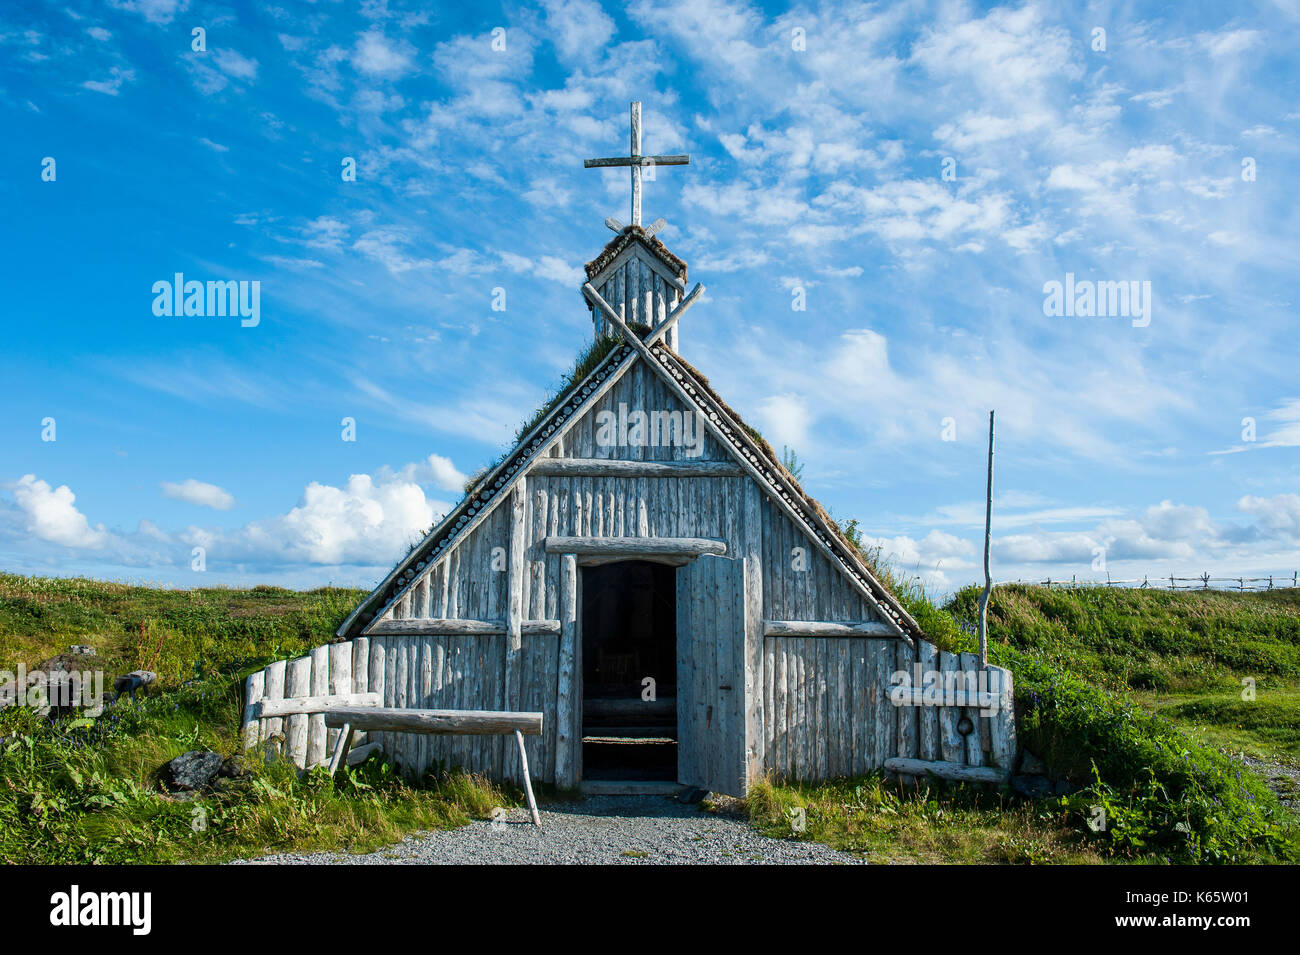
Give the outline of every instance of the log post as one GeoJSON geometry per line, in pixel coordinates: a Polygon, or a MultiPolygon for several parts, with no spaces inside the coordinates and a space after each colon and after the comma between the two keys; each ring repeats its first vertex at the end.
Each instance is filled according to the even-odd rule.
{"type": "Polygon", "coordinates": [[[338,736],[329,765],[329,772],[331,776],[339,769],[350,750],[353,734],[350,724],[344,724],[338,731],[338,736]]]}
{"type": "Polygon", "coordinates": [[[577,667],[577,567],[575,554],[564,554],[561,559],[560,601],[561,633],[557,671],[556,738],[556,785],[562,789],[572,789],[578,785],[578,752],[580,745],[580,734],[575,733],[574,727],[580,716],[575,702],[578,698],[580,674],[577,667]]]}
{"type": "Polygon", "coordinates": [[[263,696],[266,673],[264,669],[249,676],[246,682],[246,697],[243,724],[243,744],[246,749],[255,746],[259,741],[260,721],[254,717],[254,708],[263,696]]]}
{"type": "Polygon", "coordinates": [[[526,515],[527,494],[525,478],[521,476],[511,491],[510,506],[510,535],[508,555],[507,608],[505,651],[505,691],[503,695],[504,708],[512,710],[518,709],[521,691],[521,676],[523,596],[527,581],[525,577],[526,515]]]}
{"type": "Polygon", "coordinates": [[[524,741],[522,733],[517,729],[513,732],[518,748],[522,769],[522,779],[531,816],[534,825],[540,828],[540,818],[531,783],[524,741]]]}

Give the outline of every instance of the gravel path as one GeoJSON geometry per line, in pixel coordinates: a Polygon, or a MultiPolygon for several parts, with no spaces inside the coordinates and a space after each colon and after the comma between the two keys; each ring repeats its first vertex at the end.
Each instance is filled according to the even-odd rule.
{"type": "Polygon", "coordinates": [[[279,854],[252,860],[245,864],[667,864],[857,864],[857,858],[816,843],[773,839],[758,834],[741,815],[705,811],[663,796],[593,796],[571,803],[554,803],[541,808],[542,829],[532,826],[526,809],[510,810],[503,822],[475,821],[461,829],[423,833],[407,837],[403,842],[365,855],[341,853],[279,854]]]}
{"type": "Polygon", "coordinates": [[[1257,773],[1278,796],[1283,804],[1294,810],[1300,810],[1300,767],[1259,759],[1239,753],[1236,757],[1257,773]]]}

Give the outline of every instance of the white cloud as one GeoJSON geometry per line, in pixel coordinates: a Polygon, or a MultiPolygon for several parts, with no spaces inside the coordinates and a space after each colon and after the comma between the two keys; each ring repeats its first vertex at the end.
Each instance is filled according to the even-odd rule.
{"type": "Polygon", "coordinates": [[[184,12],[188,7],[188,0],[110,0],[111,6],[121,10],[137,13],[144,17],[148,22],[160,25],[170,24],[177,14],[184,12]]]}
{"type": "Polygon", "coordinates": [[[234,506],[236,500],[229,492],[218,486],[191,478],[181,482],[164,482],[160,485],[165,495],[170,498],[218,510],[228,510],[234,506]]]}
{"type": "Polygon", "coordinates": [[[1212,57],[1216,58],[1236,55],[1256,46],[1261,37],[1261,32],[1253,30],[1238,29],[1216,33],[1202,33],[1197,38],[1212,57]]]}
{"type": "Polygon", "coordinates": [[[404,41],[392,41],[385,37],[382,31],[373,29],[361,34],[358,38],[352,58],[352,63],[355,69],[368,75],[386,78],[397,78],[410,71],[414,49],[404,41]]]}
{"type": "Polygon", "coordinates": [[[75,506],[75,496],[66,484],[52,490],[49,484],[29,473],[10,486],[16,503],[25,518],[27,531],[42,540],[72,548],[102,548],[110,536],[102,524],[91,527],[86,518],[75,506]]]}
{"type": "Polygon", "coordinates": [[[1238,510],[1255,515],[1261,530],[1272,537],[1288,541],[1293,544],[1300,545],[1300,495],[1289,493],[1283,493],[1270,498],[1263,498],[1250,495],[1243,496],[1238,503],[1238,510]]]}
{"type": "Polygon", "coordinates": [[[589,60],[598,54],[614,35],[615,26],[613,21],[594,0],[542,0],[546,26],[551,32],[553,41],[563,58],[589,60]]]}
{"type": "Polygon", "coordinates": [[[353,243],[352,248],[369,258],[382,264],[391,274],[396,275],[411,271],[424,271],[433,267],[434,261],[426,257],[418,258],[408,254],[402,247],[414,244],[409,235],[402,230],[393,228],[383,228],[366,232],[353,243]]]}
{"type": "Polygon", "coordinates": [[[105,80],[90,80],[82,83],[82,88],[112,96],[118,96],[121,86],[134,80],[134,71],[120,67],[114,66],[109,70],[109,78],[105,80]]]}
{"type": "Polygon", "coordinates": [[[423,462],[408,464],[398,472],[404,480],[424,484],[432,484],[442,490],[462,493],[468,478],[466,474],[457,469],[451,459],[434,453],[423,462]]]}
{"type": "Polygon", "coordinates": [[[812,414],[805,399],[798,394],[781,394],[771,396],[763,400],[759,407],[758,417],[762,430],[776,449],[787,445],[797,450],[808,448],[808,430],[812,420],[812,414]]]}
{"type": "Polygon", "coordinates": [[[383,565],[398,559],[410,544],[419,539],[450,505],[427,498],[419,484],[398,474],[354,474],[340,487],[314,482],[305,487],[299,504],[278,518],[250,523],[235,531],[209,530],[193,527],[180,536],[186,543],[205,547],[209,564],[224,562],[253,562],[329,565],[353,564],[383,565]]]}

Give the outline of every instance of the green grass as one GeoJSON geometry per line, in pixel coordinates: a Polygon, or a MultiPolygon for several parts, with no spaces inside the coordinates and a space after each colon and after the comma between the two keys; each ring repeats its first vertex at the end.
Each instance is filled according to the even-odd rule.
{"type": "MultiPolygon", "coordinates": [[[[1058,666],[1114,691],[1167,720],[1190,736],[1216,748],[1277,762],[1300,762],[1300,589],[1239,594],[1219,591],[1166,592],[1150,590],[1094,588],[1059,589],[1014,585],[995,588],[989,606],[990,639],[1058,666]],[[1249,686],[1255,699],[1243,699],[1249,686]]],[[[946,609],[966,620],[975,619],[979,590],[970,587],[955,596],[946,609]]]]}
{"type": "Polygon", "coordinates": [[[322,768],[302,775],[281,761],[244,760],[250,775],[190,802],[177,799],[162,786],[166,763],[187,750],[209,749],[231,756],[238,752],[244,676],[272,660],[296,656],[327,641],[362,592],[330,589],[301,593],[279,589],[174,591],[109,583],[0,575],[0,669],[15,670],[20,660],[30,668],[74,643],[91,644],[99,653],[84,664],[114,674],[141,667],[159,672],[159,682],[133,703],[125,699],[97,719],[67,717],[52,722],[23,707],[0,711],[0,863],[84,863],[214,861],[285,851],[329,850],[368,851],[418,830],[454,827],[518,800],[486,781],[454,772],[432,774],[415,786],[402,781],[378,755],[332,779],[322,768]]]}
{"type": "MultiPolygon", "coordinates": [[[[1260,778],[1228,755],[1242,751],[1276,762],[1294,756],[1298,701],[1296,689],[1300,643],[1300,591],[1241,594],[1214,592],[1181,593],[1095,588],[1059,590],[1017,585],[995,588],[989,604],[990,659],[1015,673],[1020,743],[1045,759],[1051,770],[1087,786],[1070,804],[1078,819],[1100,804],[1112,822],[1101,841],[1117,856],[1191,862],[1293,861],[1300,858],[1296,817],[1285,810],[1260,778]],[[1255,680],[1256,700],[1241,700],[1242,679],[1255,680]]],[[[979,590],[970,587],[956,595],[944,609],[962,621],[975,619],[979,590]]],[[[962,650],[974,648],[968,628],[957,642],[962,650]]]]}
{"type": "MultiPolygon", "coordinates": [[[[995,588],[989,607],[989,658],[1014,672],[1019,743],[1046,760],[1051,775],[1070,779],[1080,789],[1072,796],[1032,804],[959,786],[906,793],[876,778],[806,787],[787,783],[759,788],[749,802],[752,819],[779,835],[790,828],[784,815],[795,802],[808,808],[808,837],[854,851],[937,861],[1077,861],[1094,857],[1118,861],[1196,863],[1300,862],[1300,825],[1263,780],[1229,754],[1242,751],[1276,762],[1295,758],[1300,706],[1300,591],[1246,594],[1088,589],[1058,590],[1019,585],[995,588]],[[1254,680],[1256,701],[1241,700],[1242,679],[1254,680]],[[1026,847],[1022,860],[1014,860],[1008,846],[1026,847]],[[1101,812],[1107,823],[1096,832],[1090,824],[1101,812]]],[[[933,641],[948,650],[973,650],[979,589],[970,587],[939,608],[917,586],[898,579],[868,550],[865,556],[933,641]]]]}
{"type": "Polygon", "coordinates": [[[1058,804],[1030,804],[982,792],[974,787],[934,785],[913,790],[875,776],[814,785],[761,783],[751,789],[745,804],[752,824],[765,834],[778,838],[812,840],[882,863],[950,863],[973,864],[1030,863],[1093,864],[1105,861],[1102,854],[1080,837],[1068,811],[1058,804]]]}
{"type": "Polygon", "coordinates": [[[161,687],[173,687],[183,680],[206,674],[250,671],[270,661],[300,655],[332,638],[337,627],[366,592],[351,589],[323,588],[303,593],[268,586],[244,590],[217,588],[182,591],[75,578],[46,578],[0,574],[0,669],[13,669],[20,660],[30,667],[44,659],[66,652],[71,644],[88,644],[98,652],[97,666],[117,675],[140,667],[158,672],[161,687]]]}
{"type": "MultiPolygon", "coordinates": [[[[1300,588],[1241,594],[1217,591],[1170,592],[1119,588],[1051,589],[1020,584],[995,587],[988,607],[989,631],[993,639],[1033,654],[1036,658],[1065,667],[1096,684],[1115,689],[1160,690],[1203,690],[1239,687],[1242,677],[1253,677],[1260,688],[1300,684],[1300,588]]],[[[971,586],[958,593],[945,609],[968,622],[976,620],[979,589],[971,586]]]]}
{"type": "Polygon", "coordinates": [[[1241,692],[1172,693],[1144,692],[1130,694],[1145,708],[1158,713],[1192,736],[1219,749],[1275,762],[1300,765],[1300,687],[1284,686],[1257,690],[1255,700],[1243,700],[1241,692]]]}

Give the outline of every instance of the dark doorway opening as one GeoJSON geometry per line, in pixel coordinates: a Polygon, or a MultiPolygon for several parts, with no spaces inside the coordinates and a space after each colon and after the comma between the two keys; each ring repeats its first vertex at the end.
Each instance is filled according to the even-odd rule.
{"type": "Polygon", "coordinates": [[[583,778],[588,780],[675,781],[677,777],[676,650],[676,568],[647,561],[625,561],[583,568],[582,593],[582,666],[583,670],[582,739],[583,778]]]}

